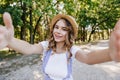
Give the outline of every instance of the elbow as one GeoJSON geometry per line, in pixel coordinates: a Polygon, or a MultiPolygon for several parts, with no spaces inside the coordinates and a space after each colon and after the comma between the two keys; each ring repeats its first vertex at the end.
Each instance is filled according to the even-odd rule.
{"type": "Polygon", "coordinates": [[[82,62],[89,65],[92,65],[92,63],[85,59],[86,60],[80,61],[82,62]]]}
{"type": "Polygon", "coordinates": [[[23,49],[22,52],[23,54],[28,55],[34,54],[36,51],[34,50],[36,50],[34,46],[32,45],[30,45],[25,48],[27,49],[23,49]]]}
{"type": "Polygon", "coordinates": [[[84,59],[83,63],[90,65],[98,64],[96,63],[95,62],[88,59],[84,59]]]}
{"type": "Polygon", "coordinates": [[[33,54],[33,52],[29,50],[25,50],[21,52],[20,50],[20,53],[25,55],[29,55],[33,54]]]}
{"type": "Polygon", "coordinates": [[[87,61],[89,62],[86,62],[86,64],[90,65],[94,65],[96,63],[91,62],[87,61]]]}
{"type": "Polygon", "coordinates": [[[93,63],[88,60],[84,59],[85,60],[78,60],[78,61],[89,65],[93,65],[95,63],[93,63]]]}

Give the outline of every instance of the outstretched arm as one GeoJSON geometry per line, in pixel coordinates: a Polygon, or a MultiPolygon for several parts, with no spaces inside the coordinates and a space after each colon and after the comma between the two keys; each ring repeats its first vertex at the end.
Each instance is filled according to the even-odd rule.
{"type": "Polygon", "coordinates": [[[28,54],[26,55],[33,54],[42,54],[43,50],[42,45],[40,44],[31,44],[27,42],[16,38],[13,38],[9,41],[8,46],[8,47],[23,54],[28,54]]]}
{"type": "Polygon", "coordinates": [[[100,63],[113,60],[116,61],[120,61],[120,19],[116,24],[114,30],[111,35],[109,43],[109,48],[107,49],[93,51],[87,54],[81,54],[86,52],[82,51],[84,52],[79,51],[78,50],[75,56],[77,60],[88,64],[93,64],[100,63]]]}
{"type": "Polygon", "coordinates": [[[5,12],[3,15],[3,18],[5,26],[0,25],[0,49],[5,48],[3,47],[8,47],[14,50],[24,54],[34,54],[34,53],[38,54],[42,53],[43,49],[41,45],[39,44],[35,44],[33,45],[28,43],[28,42],[14,38],[14,27],[13,26],[11,17],[9,13],[5,12]]]}
{"type": "Polygon", "coordinates": [[[112,60],[109,54],[109,49],[105,49],[101,50],[98,50],[92,51],[88,53],[87,53],[83,51],[81,52],[82,51],[77,51],[77,52],[75,56],[75,57],[78,61],[89,64],[96,64],[105,62],[110,61],[112,60]]]}

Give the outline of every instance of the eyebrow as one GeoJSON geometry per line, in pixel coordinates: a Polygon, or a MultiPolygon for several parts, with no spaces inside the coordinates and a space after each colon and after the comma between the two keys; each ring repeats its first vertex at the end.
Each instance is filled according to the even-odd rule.
{"type": "Polygon", "coordinates": [[[65,28],[67,28],[67,26],[62,26],[56,25],[54,26],[65,28]]]}

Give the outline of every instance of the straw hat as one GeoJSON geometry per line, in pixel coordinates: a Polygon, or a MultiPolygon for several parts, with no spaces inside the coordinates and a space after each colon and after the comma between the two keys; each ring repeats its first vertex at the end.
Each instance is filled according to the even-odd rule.
{"type": "Polygon", "coordinates": [[[51,20],[50,30],[53,30],[53,27],[56,22],[57,21],[62,18],[67,19],[71,24],[73,28],[74,32],[74,40],[77,36],[78,30],[78,26],[76,22],[73,17],[72,17],[68,15],[61,14],[57,14],[57,15],[53,17],[52,22],[51,20]]]}

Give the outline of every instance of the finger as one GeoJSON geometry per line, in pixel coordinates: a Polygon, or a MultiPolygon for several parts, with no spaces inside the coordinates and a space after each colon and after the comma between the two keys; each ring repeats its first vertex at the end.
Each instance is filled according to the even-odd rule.
{"type": "Polygon", "coordinates": [[[115,30],[120,30],[120,20],[118,20],[116,24],[115,25],[114,31],[115,30]]]}
{"type": "Polygon", "coordinates": [[[5,12],[3,15],[3,19],[4,23],[8,30],[9,29],[13,29],[13,26],[11,17],[9,13],[5,12]]]}

